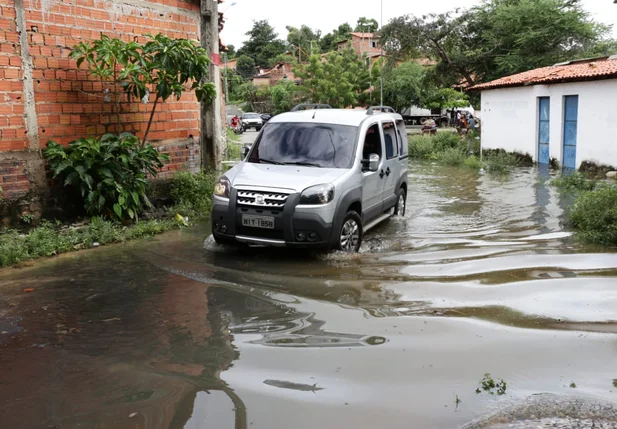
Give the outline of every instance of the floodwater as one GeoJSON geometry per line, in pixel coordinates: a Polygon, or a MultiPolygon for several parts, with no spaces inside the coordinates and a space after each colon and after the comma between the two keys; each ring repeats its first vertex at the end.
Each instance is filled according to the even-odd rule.
{"type": "MultiPolygon", "coordinates": [[[[547,185],[548,174],[522,168],[506,180],[469,171],[415,163],[410,168],[410,192],[406,217],[387,222],[368,235],[360,255],[316,255],[272,249],[232,250],[217,248],[208,237],[208,224],[143,241],[67,255],[0,272],[0,428],[184,428],[188,429],[385,428],[440,428],[485,427],[482,418],[544,393],[571,410],[572,398],[585,398],[596,411],[617,402],[617,252],[607,248],[582,246],[561,226],[569,200],[547,185]],[[506,395],[475,393],[485,373],[507,383],[506,395]]],[[[549,426],[521,423],[522,427],[579,427],[554,420],[545,406],[549,426]]],[[[541,418],[515,411],[514,420],[541,418]]],[[[508,427],[508,421],[496,419],[497,427],[508,427]]],[[[555,418],[565,416],[556,405],[555,418]]]]}

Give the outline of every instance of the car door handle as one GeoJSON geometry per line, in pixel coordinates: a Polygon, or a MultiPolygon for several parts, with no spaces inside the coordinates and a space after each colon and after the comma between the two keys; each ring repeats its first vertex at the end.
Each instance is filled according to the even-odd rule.
{"type": "Polygon", "coordinates": [[[381,168],[380,177],[380,178],[384,179],[383,178],[385,174],[384,170],[382,169],[381,168]]]}
{"type": "Polygon", "coordinates": [[[390,171],[389,166],[386,170],[386,174],[389,178],[390,172],[391,174],[391,169],[390,171]]]}

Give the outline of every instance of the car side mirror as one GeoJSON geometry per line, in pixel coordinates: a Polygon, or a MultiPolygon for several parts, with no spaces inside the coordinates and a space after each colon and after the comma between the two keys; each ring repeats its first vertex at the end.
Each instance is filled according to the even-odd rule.
{"type": "Polygon", "coordinates": [[[370,172],[374,172],[378,171],[380,162],[380,156],[376,154],[370,154],[369,159],[369,170],[370,172]]]}

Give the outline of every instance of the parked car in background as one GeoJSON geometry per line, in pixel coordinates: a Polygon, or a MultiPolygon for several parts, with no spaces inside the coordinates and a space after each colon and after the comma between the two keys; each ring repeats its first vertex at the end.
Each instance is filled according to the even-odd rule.
{"type": "Polygon", "coordinates": [[[244,130],[250,129],[254,129],[259,132],[263,126],[264,122],[260,114],[252,112],[244,113],[242,117],[242,122],[244,130]]]}

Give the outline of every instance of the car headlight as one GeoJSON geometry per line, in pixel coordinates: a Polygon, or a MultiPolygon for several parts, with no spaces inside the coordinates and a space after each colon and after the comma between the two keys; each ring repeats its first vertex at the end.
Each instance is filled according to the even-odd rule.
{"type": "Polygon", "coordinates": [[[229,179],[224,176],[222,176],[215,185],[214,188],[214,195],[218,197],[225,198],[229,198],[231,186],[229,179]]]}
{"type": "Polygon", "coordinates": [[[300,205],[317,205],[326,204],[332,201],[334,197],[334,186],[330,184],[323,184],[308,188],[302,192],[300,199],[300,205]]]}

